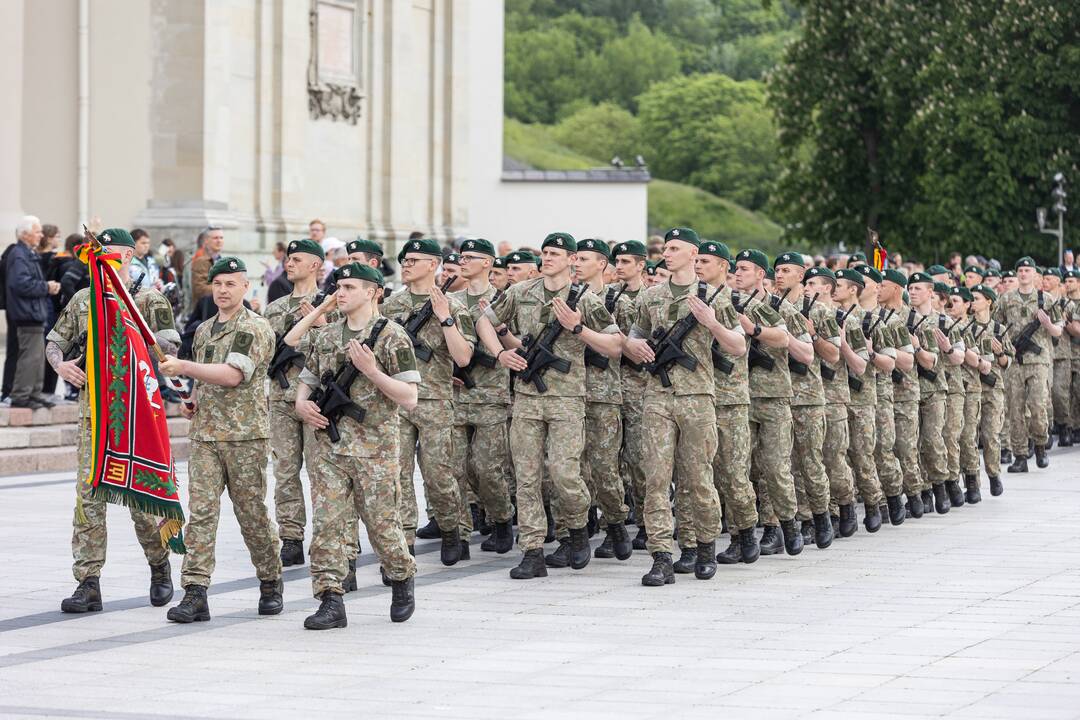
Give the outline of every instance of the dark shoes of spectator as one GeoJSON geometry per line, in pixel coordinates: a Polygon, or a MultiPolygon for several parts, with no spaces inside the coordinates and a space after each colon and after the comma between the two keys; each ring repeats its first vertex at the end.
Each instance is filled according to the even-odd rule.
{"type": "Polygon", "coordinates": [[[43,406],[43,407],[50,408],[54,407],[55,405],[53,398],[42,393],[32,394],[31,399],[35,400],[43,406]]]}
{"type": "Polygon", "coordinates": [[[39,401],[32,398],[29,398],[25,400],[12,400],[10,406],[13,408],[28,408],[34,410],[46,407],[44,404],[39,401]]]}

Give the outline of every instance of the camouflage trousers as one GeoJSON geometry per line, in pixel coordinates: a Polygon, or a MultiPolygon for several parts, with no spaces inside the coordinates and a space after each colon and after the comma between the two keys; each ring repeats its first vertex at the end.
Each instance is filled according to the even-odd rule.
{"type": "Polygon", "coordinates": [[[890,398],[882,398],[883,393],[879,392],[875,412],[876,432],[874,458],[882,491],[886,497],[900,496],[904,492],[903,476],[896,452],[897,434],[896,430],[894,401],[890,398]]]}
{"type": "MultiPolygon", "coordinates": [[[[305,463],[307,468],[309,480],[313,486],[317,479],[318,471],[324,466],[332,452],[333,445],[325,432],[316,435],[310,426],[305,426],[305,463]]],[[[352,518],[347,524],[347,533],[351,541],[346,544],[345,551],[348,560],[353,560],[359,555],[359,523],[358,514],[354,512],[352,518]]]]}
{"type": "Polygon", "coordinates": [[[590,493],[579,468],[584,443],[585,401],[583,397],[548,397],[518,394],[514,403],[510,436],[517,486],[517,503],[519,526],[519,546],[524,551],[542,548],[547,529],[547,522],[543,500],[544,472],[551,481],[552,493],[569,529],[585,528],[587,521],[590,493]]]}
{"type": "Polygon", "coordinates": [[[712,462],[713,480],[724,506],[729,526],[733,531],[756,527],[758,517],[755,492],[749,476],[750,471],[751,439],[749,420],[749,405],[715,405],[718,433],[717,450],[712,462]]]}
{"type": "MultiPolygon", "coordinates": [[[[1052,389],[1053,420],[1055,424],[1060,424],[1070,427],[1075,425],[1071,410],[1072,399],[1070,397],[1072,378],[1072,359],[1054,359],[1052,389]]],[[[1064,335],[1060,342],[1068,342],[1064,335]]]]}
{"type": "Polygon", "coordinates": [[[1075,428],[1080,426],[1080,356],[1072,360],[1071,367],[1070,402],[1070,426],[1075,428]]]}
{"type": "Polygon", "coordinates": [[[922,489],[926,490],[949,479],[948,473],[947,454],[943,441],[946,413],[946,393],[938,392],[931,395],[921,397],[919,404],[919,434],[920,466],[925,474],[922,489]]]}
{"type": "Polygon", "coordinates": [[[793,441],[793,421],[789,398],[751,398],[749,421],[751,448],[751,478],[755,482],[762,505],[762,517],[764,521],[774,514],[781,521],[794,519],[798,510],[791,464],[793,441]],[[766,514],[765,509],[771,502],[771,512],[766,514]]]}
{"type": "Polygon", "coordinates": [[[963,432],[965,397],[965,393],[948,393],[945,402],[945,419],[942,439],[946,455],[947,480],[957,480],[960,475],[960,439],[963,432]]]}
{"type": "Polygon", "coordinates": [[[960,453],[959,460],[961,474],[978,476],[980,467],[978,444],[981,414],[982,394],[981,390],[967,391],[964,396],[963,417],[963,428],[960,438],[960,453]]]}
{"type": "Polygon", "coordinates": [[[623,440],[621,412],[621,406],[616,404],[587,402],[585,423],[587,428],[581,465],[584,478],[590,493],[591,503],[599,508],[606,524],[618,524],[624,522],[628,513],[622,479],[619,472],[619,455],[623,440]]]}
{"type": "Polygon", "coordinates": [[[823,405],[803,405],[792,407],[793,429],[793,442],[791,458],[797,504],[797,517],[801,520],[810,520],[812,515],[829,512],[830,486],[823,459],[824,442],[826,429],[825,409],[823,405]]]}
{"type": "Polygon", "coordinates": [[[355,547],[353,524],[358,514],[367,531],[368,538],[387,576],[394,580],[404,580],[415,575],[416,567],[414,559],[409,553],[399,515],[399,470],[396,456],[364,458],[328,453],[322,458],[320,472],[311,479],[313,515],[313,526],[310,559],[313,593],[316,597],[327,591],[343,595],[343,581],[348,572],[349,546],[355,547]]]}
{"type": "Polygon", "coordinates": [[[842,404],[826,405],[825,414],[825,433],[823,445],[823,460],[830,487],[830,510],[834,515],[838,513],[837,506],[852,504],[854,500],[854,480],[852,471],[847,461],[847,453],[849,445],[849,433],[847,413],[847,406],[842,404]]]}
{"type": "Polygon", "coordinates": [[[459,526],[464,513],[468,512],[452,466],[452,435],[453,403],[448,400],[420,399],[414,409],[400,412],[400,515],[407,544],[414,544],[418,518],[418,509],[413,477],[418,456],[426,501],[441,530],[450,531],[459,526]]]}
{"type": "Polygon", "coordinates": [[[181,586],[198,585],[208,588],[215,565],[215,546],[221,507],[221,495],[227,491],[257,576],[260,580],[275,580],[281,577],[280,542],[266,506],[266,475],[267,439],[240,441],[191,441],[191,455],[189,463],[189,514],[185,532],[187,551],[183,561],[181,586]]]}
{"type": "Polygon", "coordinates": [[[719,495],[714,484],[712,463],[717,447],[717,426],[713,398],[707,394],[675,396],[672,392],[646,395],[643,414],[643,452],[649,461],[646,471],[646,485],[644,505],[645,527],[648,534],[647,549],[651,552],[671,552],[674,527],[668,493],[674,476],[675,480],[676,504],[683,503],[687,510],[687,525],[692,527],[697,542],[712,542],[720,533],[721,523],[719,495]]]}
{"type": "Polygon", "coordinates": [[[1005,373],[1012,378],[1006,385],[1011,450],[1016,455],[1024,457],[1027,453],[1028,439],[1032,440],[1036,446],[1046,446],[1048,439],[1047,432],[1049,424],[1048,410],[1047,383],[1050,366],[1046,364],[1020,364],[1014,362],[1005,373]]]}
{"type": "Polygon", "coordinates": [[[275,484],[274,491],[275,517],[281,539],[303,540],[306,522],[305,496],[300,476],[301,466],[306,460],[309,476],[315,468],[305,442],[311,438],[312,433],[296,415],[293,403],[285,401],[270,401],[270,444],[275,484]]]}
{"type": "Polygon", "coordinates": [[[884,497],[874,460],[874,455],[876,444],[876,411],[873,405],[848,405],[849,444],[847,458],[854,475],[855,483],[862,501],[866,505],[876,507],[881,505],[884,497]]]}
{"type": "MultiPolygon", "coordinates": [[[[106,558],[107,538],[106,518],[107,514],[107,503],[103,497],[94,497],[91,485],[86,481],[90,475],[92,459],[92,440],[89,418],[83,418],[80,424],[77,449],[78,459],[76,490],[79,499],[76,509],[80,503],[86,521],[81,523],[78,511],[74,513],[72,538],[73,572],[76,581],[81,582],[88,577],[99,577],[106,558]]],[[[163,546],[158,528],[158,517],[130,508],[136,536],[150,565],[160,565],[168,559],[169,549],[163,546]]]]}
{"type": "Polygon", "coordinates": [[[622,412],[623,440],[619,463],[624,488],[629,491],[634,506],[636,519],[640,527],[643,523],[643,515],[645,482],[642,428],[642,415],[644,399],[644,386],[624,384],[622,412]]]}
{"type": "Polygon", "coordinates": [[[919,456],[919,403],[916,399],[894,402],[895,443],[894,451],[902,472],[904,493],[910,496],[921,492],[923,482],[919,456]]]}
{"type": "MultiPolygon", "coordinates": [[[[494,522],[505,522],[511,520],[513,513],[505,471],[509,450],[508,445],[505,404],[459,403],[454,404],[454,423],[451,442],[451,464],[462,498],[473,492],[489,518],[494,522]]],[[[468,539],[473,530],[471,514],[467,503],[463,502],[459,527],[462,539],[468,539]]]]}
{"type": "MultiPolygon", "coordinates": [[[[988,477],[1000,477],[1000,457],[1001,447],[1000,438],[1004,415],[1005,394],[999,379],[998,385],[991,389],[984,389],[980,396],[981,406],[979,425],[983,444],[983,463],[988,477]]],[[[976,475],[978,478],[978,470],[976,465],[976,475]]]]}

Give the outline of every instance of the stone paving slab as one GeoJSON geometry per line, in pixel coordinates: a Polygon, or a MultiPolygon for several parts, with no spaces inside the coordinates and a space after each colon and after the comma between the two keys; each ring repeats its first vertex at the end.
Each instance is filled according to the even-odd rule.
{"type": "Polygon", "coordinates": [[[595,560],[583,572],[553,571],[547,579],[521,583],[506,576],[519,556],[482,553],[474,535],[473,559],[448,569],[438,564],[437,541],[418,542],[417,614],[402,626],[388,621],[389,590],[380,584],[376,562],[365,541],[358,577],[360,590],[345,597],[350,623],[346,630],[316,633],[303,630],[302,621],[315,607],[306,566],[286,570],[285,613],[264,619],[254,612],[259,590],[228,501],[224,498],[209,623],[175,626],[146,601],[147,570],[124,508],[109,507],[110,549],[102,578],[106,611],[80,617],[60,614],[58,604],[72,589],[69,545],[74,489],[70,473],[41,473],[0,479],[0,718],[288,718],[326,713],[403,718],[620,718],[882,718],[940,717],[1037,720],[1080,717],[1080,512],[1080,448],[1053,451],[1051,469],[1004,477],[1005,495],[870,535],[863,531],[823,552],[810,547],[797,557],[764,557],[752,566],[722,567],[710,583],[679,575],[676,585],[652,590],[638,583],[650,562],[642,551],[625,563],[595,560]]]}

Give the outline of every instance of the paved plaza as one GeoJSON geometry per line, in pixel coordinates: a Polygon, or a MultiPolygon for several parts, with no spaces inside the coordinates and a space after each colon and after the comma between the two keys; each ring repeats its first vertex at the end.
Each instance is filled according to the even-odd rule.
{"type": "MultiPolygon", "coordinates": [[[[1006,494],[979,504],[839,541],[827,552],[808,547],[799,557],[764,557],[752,566],[722,567],[710,583],[683,576],[665,588],[643,588],[638,580],[650,564],[644,551],[626,563],[594,560],[585,571],[555,570],[545,579],[517,583],[506,574],[520,556],[481,553],[474,535],[472,559],[450,569],[439,564],[437,540],[418,542],[417,613],[403,626],[388,621],[389,597],[366,539],[358,573],[359,591],[346,596],[349,628],[324,632],[304,631],[302,621],[315,607],[306,566],[285,571],[285,613],[266,619],[255,614],[258,586],[226,498],[224,503],[209,623],[176,626],[146,600],[148,572],[125,509],[109,507],[110,555],[102,577],[105,611],[84,616],[62,615],[58,603],[75,587],[70,572],[70,522],[74,492],[70,476],[45,474],[0,479],[0,716],[87,718],[239,718],[348,717],[571,718],[838,718],[937,717],[1053,719],[1080,715],[1080,454],[1080,448],[1051,451],[1051,469],[1004,477],[1006,494]]],[[[173,578],[179,582],[179,560],[174,558],[173,578]]]]}

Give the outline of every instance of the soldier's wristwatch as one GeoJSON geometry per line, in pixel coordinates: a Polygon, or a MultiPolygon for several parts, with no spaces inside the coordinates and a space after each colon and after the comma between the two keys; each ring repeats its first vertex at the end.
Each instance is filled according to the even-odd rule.
{"type": "Polygon", "coordinates": [[[571,330],[572,334],[577,335],[581,334],[583,330],[583,323],[578,323],[571,330]]]}
{"type": "Polygon", "coordinates": [[[453,316],[449,316],[447,319],[443,320],[440,324],[444,327],[451,327],[455,325],[455,320],[453,316]]]}
{"type": "Polygon", "coordinates": [[[757,338],[761,334],[762,330],[762,326],[759,324],[755,324],[753,329],[752,336],[753,338],[757,338]]]}

